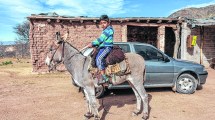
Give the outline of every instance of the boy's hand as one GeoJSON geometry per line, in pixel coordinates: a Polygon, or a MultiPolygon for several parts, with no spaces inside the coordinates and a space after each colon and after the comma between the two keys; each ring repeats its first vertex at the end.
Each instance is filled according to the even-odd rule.
{"type": "Polygon", "coordinates": [[[93,47],[92,46],[92,43],[90,43],[86,46],[89,48],[93,47]]]}

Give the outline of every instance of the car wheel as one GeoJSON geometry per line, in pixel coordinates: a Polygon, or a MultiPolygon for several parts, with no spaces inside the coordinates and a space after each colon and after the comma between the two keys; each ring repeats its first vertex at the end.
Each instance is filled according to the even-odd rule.
{"type": "Polygon", "coordinates": [[[96,98],[100,98],[104,96],[105,90],[104,86],[100,85],[101,86],[95,87],[95,92],[96,98]]]}
{"type": "Polygon", "coordinates": [[[184,74],[180,75],[176,82],[176,91],[179,93],[187,94],[191,94],[194,93],[197,87],[197,81],[192,75],[188,74],[184,74]]]}

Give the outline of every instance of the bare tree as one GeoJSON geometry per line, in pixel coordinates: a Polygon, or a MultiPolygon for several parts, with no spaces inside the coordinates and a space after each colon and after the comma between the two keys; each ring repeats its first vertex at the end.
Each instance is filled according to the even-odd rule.
{"type": "Polygon", "coordinates": [[[4,55],[4,49],[3,42],[0,42],[0,57],[3,57],[4,55]]]}
{"type": "Polygon", "coordinates": [[[30,55],[29,48],[29,35],[30,25],[29,21],[24,21],[23,23],[19,24],[14,27],[13,26],[14,31],[17,35],[17,36],[16,40],[15,45],[17,49],[17,57],[22,56],[20,57],[28,56],[30,55]]]}
{"type": "Polygon", "coordinates": [[[21,24],[19,24],[14,27],[14,30],[16,31],[14,31],[17,35],[16,41],[24,43],[28,43],[29,41],[29,32],[30,26],[29,21],[25,21],[21,24]]]}

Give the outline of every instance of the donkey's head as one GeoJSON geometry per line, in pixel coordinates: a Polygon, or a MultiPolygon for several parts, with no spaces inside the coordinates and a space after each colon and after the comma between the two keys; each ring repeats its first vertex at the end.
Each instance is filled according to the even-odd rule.
{"type": "Polygon", "coordinates": [[[60,35],[60,32],[56,32],[55,39],[56,37],[55,41],[52,41],[49,45],[49,50],[47,54],[45,62],[47,66],[48,64],[49,70],[49,71],[54,70],[56,69],[56,65],[62,62],[63,61],[64,51],[63,52],[64,48],[64,41],[60,35]]]}

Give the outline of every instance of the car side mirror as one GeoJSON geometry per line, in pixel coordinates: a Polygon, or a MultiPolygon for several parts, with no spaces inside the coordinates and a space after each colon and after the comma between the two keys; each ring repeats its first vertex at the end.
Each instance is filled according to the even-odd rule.
{"type": "Polygon", "coordinates": [[[169,58],[165,56],[164,61],[166,62],[170,62],[170,59],[169,58]]]}

